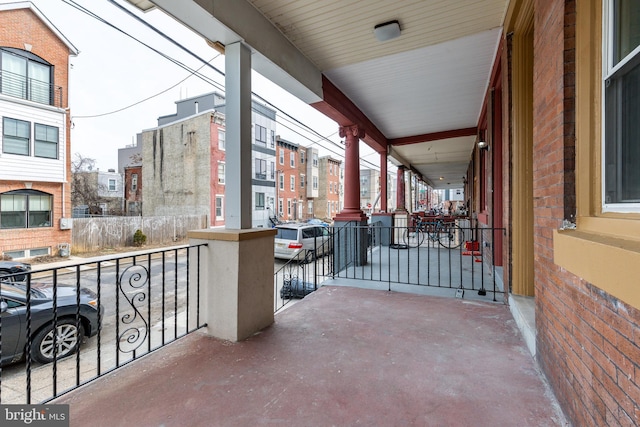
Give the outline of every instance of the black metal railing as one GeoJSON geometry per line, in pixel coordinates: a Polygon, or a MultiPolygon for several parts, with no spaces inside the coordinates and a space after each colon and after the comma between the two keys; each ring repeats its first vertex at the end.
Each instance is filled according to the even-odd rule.
{"type": "Polygon", "coordinates": [[[200,265],[202,244],[141,253],[113,258],[102,258],[90,262],[36,271],[27,274],[23,282],[8,283],[9,279],[18,275],[4,275],[0,299],[3,303],[0,319],[0,355],[4,359],[10,356],[22,357],[23,361],[6,360],[0,371],[0,404],[43,403],[96,379],[205,326],[200,317],[201,305],[200,265]]]}
{"type": "Polygon", "coordinates": [[[343,234],[341,244],[349,250],[336,250],[333,256],[339,255],[343,259],[337,259],[331,264],[336,267],[332,272],[332,277],[387,283],[387,290],[398,290],[408,285],[477,291],[480,297],[491,293],[490,297],[496,302],[498,295],[504,292],[499,268],[491,261],[497,259],[495,244],[505,233],[505,228],[480,228],[472,226],[444,226],[439,232],[436,228],[427,229],[417,237],[418,232],[414,226],[386,227],[379,223],[366,226],[353,226],[343,234]]]}
{"type": "Polygon", "coordinates": [[[414,224],[393,227],[385,226],[380,222],[364,225],[349,224],[339,227],[329,227],[330,237],[325,243],[327,256],[314,258],[299,258],[288,262],[274,273],[275,311],[279,310],[289,302],[287,291],[290,287],[297,290],[293,296],[299,298],[309,289],[316,290],[328,279],[350,279],[356,285],[378,289],[412,292],[422,292],[418,287],[448,289],[452,290],[451,294],[465,298],[465,291],[474,292],[480,297],[497,302],[504,291],[501,268],[496,266],[502,254],[496,254],[496,245],[504,236],[505,228],[480,227],[468,221],[458,221],[445,224],[438,230],[435,224],[425,224],[422,234],[418,232],[414,224]]]}
{"type": "Polygon", "coordinates": [[[0,88],[2,94],[61,108],[64,108],[62,87],[58,86],[22,75],[4,70],[0,70],[0,88]]]}

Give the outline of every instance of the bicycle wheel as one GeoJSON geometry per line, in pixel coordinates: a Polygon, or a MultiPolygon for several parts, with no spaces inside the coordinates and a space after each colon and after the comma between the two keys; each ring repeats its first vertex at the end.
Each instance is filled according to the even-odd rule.
{"type": "Polygon", "coordinates": [[[454,224],[443,224],[438,230],[438,240],[440,245],[448,249],[454,249],[458,247],[462,244],[463,236],[462,229],[458,225],[454,224]]]}
{"type": "Polygon", "coordinates": [[[420,246],[423,242],[425,237],[424,233],[422,229],[416,228],[408,228],[404,231],[403,238],[404,242],[408,247],[413,248],[420,246]]]}

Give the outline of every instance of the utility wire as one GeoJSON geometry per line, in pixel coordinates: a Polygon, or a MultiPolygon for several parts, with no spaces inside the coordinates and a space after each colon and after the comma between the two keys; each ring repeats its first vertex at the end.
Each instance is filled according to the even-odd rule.
{"type": "MultiPolygon", "coordinates": [[[[205,66],[203,64],[199,69],[194,71],[187,76],[183,79],[168,88],[146,98],[124,107],[120,108],[116,110],[104,113],[94,115],[76,116],[71,117],[74,119],[78,119],[95,118],[109,115],[117,113],[125,110],[140,104],[156,97],[167,92],[172,89],[176,87],[194,75],[194,74],[205,66]]],[[[219,54],[210,60],[212,61],[219,56],[219,54]]]]}
{"type": "MultiPolygon", "coordinates": [[[[125,35],[163,57],[173,63],[190,72],[189,76],[172,86],[156,94],[134,103],[126,107],[110,112],[96,115],[78,116],[74,116],[74,118],[94,118],[116,113],[132,107],[167,92],[194,75],[213,86],[224,93],[225,91],[223,86],[214,80],[198,72],[203,68],[209,67],[222,76],[226,74],[210,63],[220,55],[217,55],[209,61],[207,61],[166,34],[113,0],[108,1],[141,23],[204,64],[200,68],[194,70],[188,66],[140,40],[81,5],[72,0],[63,0],[63,2],[69,5],[125,35]]],[[[327,142],[344,151],[345,148],[326,137],[256,93],[252,91],[252,95],[265,104],[283,115],[283,119],[287,120],[293,125],[320,138],[319,140],[315,141],[281,122],[276,120],[277,123],[311,142],[311,145],[318,145],[330,152],[344,159],[344,155],[330,149],[326,146],[320,144],[321,140],[327,142]]],[[[361,158],[360,161],[368,164],[374,168],[379,168],[379,166],[361,158]]]]}

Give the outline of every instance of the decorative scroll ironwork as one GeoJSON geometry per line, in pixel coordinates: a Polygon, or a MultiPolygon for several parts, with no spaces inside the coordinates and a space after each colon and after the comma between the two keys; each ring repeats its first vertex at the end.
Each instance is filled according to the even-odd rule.
{"type": "Polygon", "coordinates": [[[131,308],[130,310],[125,309],[125,313],[118,320],[126,329],[118,336],[118,350],[124,353],[131,353],[138,349],[146,340],[149,333],[149,324],[138,308],[139,307],[144,307],[143,303],[147,300],[146,286],[149,281],[149,271],[143,265],[131,265],[124,270],[120,276],[118,282],[119,290],[124,297],[128,302],[131,308]]]}

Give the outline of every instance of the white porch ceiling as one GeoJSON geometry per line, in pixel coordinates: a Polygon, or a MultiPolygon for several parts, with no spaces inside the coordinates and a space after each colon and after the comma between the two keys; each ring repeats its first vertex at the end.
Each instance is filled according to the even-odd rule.
{"type": "MultiPolygon", "coordinates": [[[[309,103],[318,95],[318,81],[314,67],[350,99],[388,139],[408,137],[471,128],[477,126],[484,95],[488,87],[492,66],[499,42],[509,0],[226,0],[149,0],[212,41],[221,40],[224,44],[241,39],[254,50],[254,68],[309,103]],[[378,42],[373,34],[374,25],[398,19],[402,32],[399,38],[385,42],[378,42]],[[265,31],[263,24],[269,24],[279,32],[265,31]]],[[[394,146],[390,153],[395,164],[404,164],[418,170],[436,188],[460,187],[472,153],[475,136],[394,146]],[[439,176],[452,177],[440,181],[439,176]]],[[[133,4],[142,0],[127,0],[133,4]]]]}

